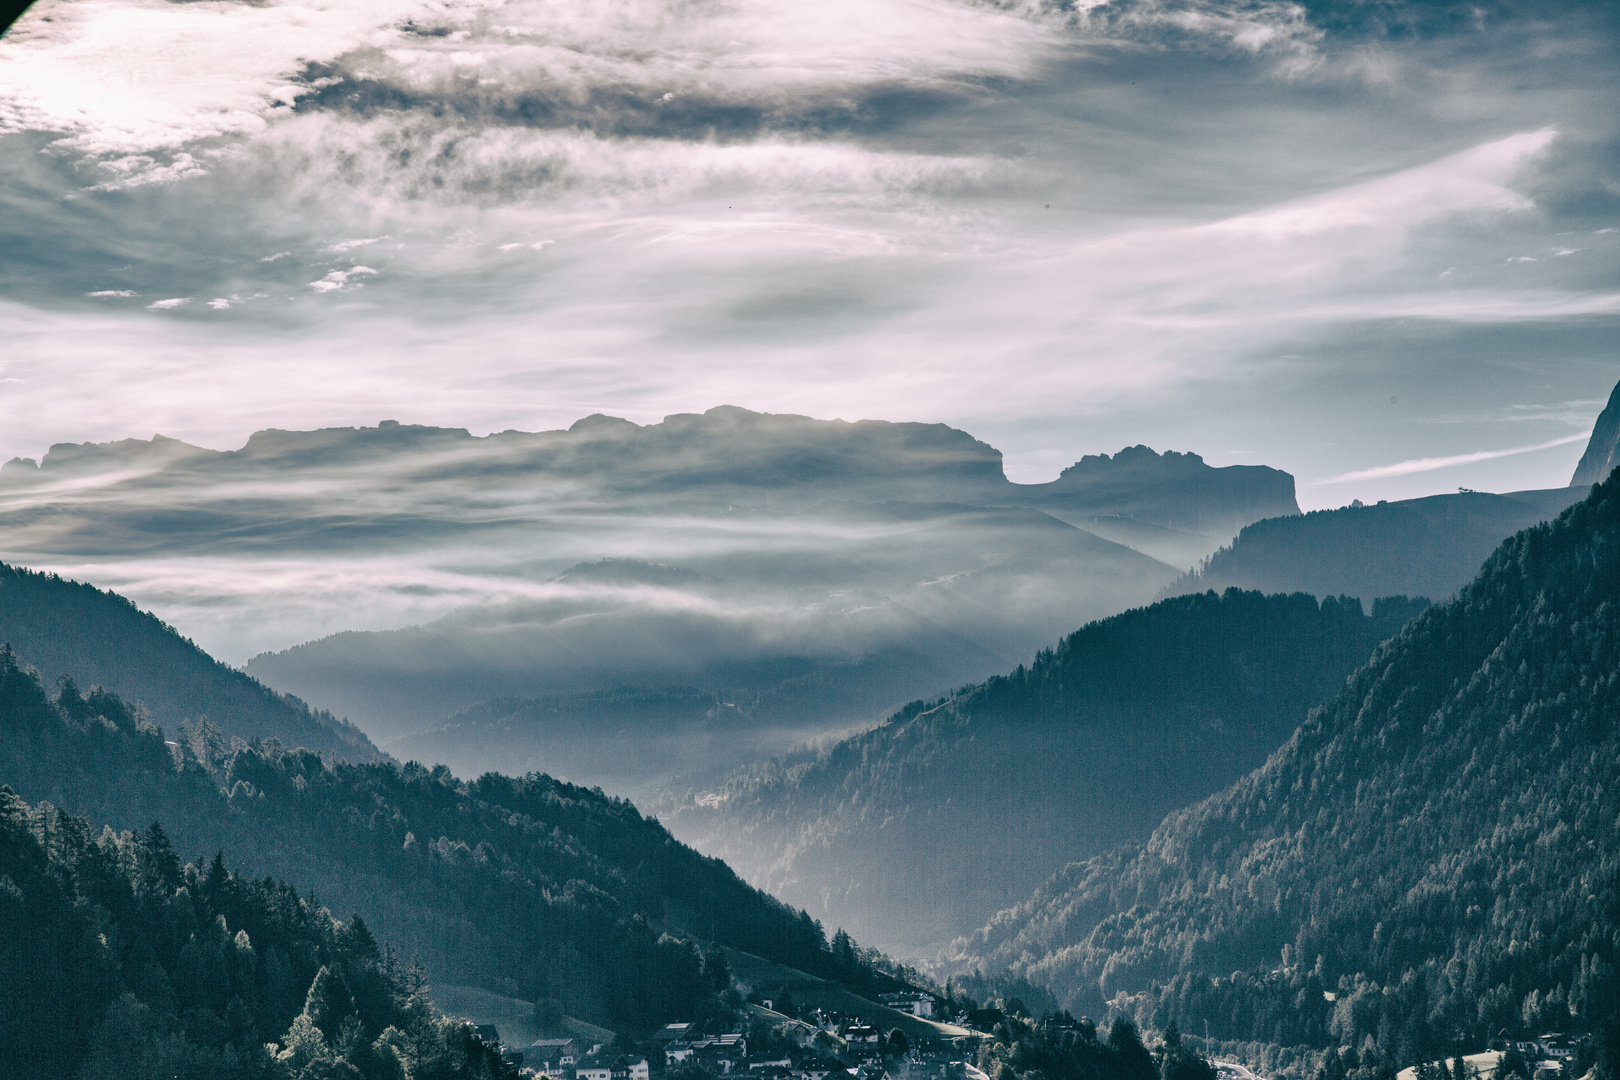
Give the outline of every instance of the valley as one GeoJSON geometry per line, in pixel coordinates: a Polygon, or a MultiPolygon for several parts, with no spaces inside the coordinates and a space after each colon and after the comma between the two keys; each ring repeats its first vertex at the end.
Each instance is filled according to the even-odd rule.
{"type": "Polygon", "coordinates": [[[0,1080],[1620,1080],[1620,1],[1561,0],[0,0],[0,1080]]]}
{"type": "MultiPolygon", "coordinates": [[[[1617,482],[1500,496],[1468,494],[1247,521],[1246,478],[1141,449],[1075,466],[1091,494],[1032,492],[1025,507],[918,499],[987,480],[978,444],[880,431],[885,446],[966,446],[971,466],[883,479],[839,477],[883,501],[821,499],[824,477],[765,487],[799,506],[682,534],[682,563],[618,554],[562,568],[521,599],[461,608],[419,626],[328,636],[232,669],[119,594],[8,564],[0,577],[0,763],[5,872],[19,904],[65,912],[1,980],[44,1002],[98,971],[63,1050],[9,1049],[43,1076],[161,1061],[216,1075],[413,1077],[441,1067],[505,1077],[530,1069],[583,1080],[711,1080],[741,1069],[767,1080],[1042,1080],[1048,1070],[1198,1080],[1208,1063],[1284,1080],[1381,1080],[1513,1037],[1489,1060],[1495,1075],[1530,1080],[1534,1055],[1569,1052],[1601,1072],[1620,932],[1606,869],[1613,857],[1611,647],[1620,515],[1617,482]],[[86,947],[82,919],[130,927],[86,947]],[[1470,579],[1455,576],[1475,548],[1488,549],[1470,579]],[[1161,560],[1204,553],[1189,573],[1161,560]]],[[[724,422],[783,435],[775,420],[722,413],[724,422]]],[[[52,465],[101,476],[96,452],[52,465]]],[[[459,436],[413,432],[422,445],[462,447],[459,436]]]]}

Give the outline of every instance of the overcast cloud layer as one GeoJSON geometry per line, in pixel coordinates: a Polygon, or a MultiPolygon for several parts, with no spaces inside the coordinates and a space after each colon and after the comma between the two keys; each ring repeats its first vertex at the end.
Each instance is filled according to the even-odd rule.
{"type": "Polygon", "coordinates": [[[0,43],[0,457],[37,457],[52,443],[163,434],[226,449],[257,428],[409,421],[488,430],[551,428],[598,410],[644,422],[721,403],[815,415],[946,421],[1002,448],[1015,480],[1046,480],[1083,454],[1140,442],[1293,471],[1305,508],[1471,487],[1497,490],[1565,484],[1620,366],[1620,141],[1616,26],[1611,5],[1202,2],[1198,0],[992,3],[969,0],[195,0],[41,0],[0,43]]]}

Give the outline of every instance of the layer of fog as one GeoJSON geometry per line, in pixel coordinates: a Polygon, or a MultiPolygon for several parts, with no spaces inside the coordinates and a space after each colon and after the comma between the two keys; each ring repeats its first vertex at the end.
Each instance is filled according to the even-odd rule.
{"type": "Polygon", "coordinates": [[[212,652],[287,690],[360,723],[385,749],[477,771],[524,766],[636,791],[700,768],[712,775],[818,735],[875,722],[899,705],[1012,667],[1079,623],[1143,602],[1254,516],[1293,511],[1290,478],[1264,469],[1218,475],[1195,459],[1139,449],[1112,462],[1096,458],[1055,489],[1009,485],[993,447],[939,425],[846,424],[720,408],[644,428],[598,415],[562,431],[471,437],[465,431],[406,426],[257,433],[242,449],[222,454],[164,438],[54,447],[41,463],[13,461],[0,470],[0,550],[6,559],[116,589],[156,612],[212,652]],[[448,740],[435,725],[481,701],[584,696],[516,725],[495,714],[448,740]],[[1095,533],[1035,508],[1041,500],[1069,518],[1095,522],[1095,533]],[[711,701],[694,714],[689,696],[664,699],[685,686],[711,701]],[[580,730],[554,731],[557,708],[580,730]],[[647,729],[624,735],[626,709],[647,729]],[[598,696],[631,691],[609,707],[598,696]]]}

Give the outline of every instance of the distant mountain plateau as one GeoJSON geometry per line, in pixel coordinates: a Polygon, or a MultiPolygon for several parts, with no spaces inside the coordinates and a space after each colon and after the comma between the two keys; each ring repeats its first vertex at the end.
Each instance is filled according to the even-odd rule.
{"type": "Polygon", "coordinates": [[[248,674],[356,722],[390,754],[443,759],[464,774],[521,764],[622,791],[650,792],[683,775],[715,776],[813,737],[868,727],[905,702],[1007,670],[1074,626],[1145,602],[1251,521],[1297,513],[1292,476],[1263,466],[1211,467],[1196,455],[1136,448],[1084,458],[1047,485],[1008,482],[997,450],[945,425],[825,421],[724,407],[644,426],[597,415],[563,431],[488,435],[386,422],[375,428],[258,432],[239,451],[214,452],[167,439],[55,446],[38,462],[17,459],[0,469],[0,550],[16,561],[102,581],[157,608],[216,652],[249,656],[248,674]],[[637,702],[624,716],[603,703],[637,702]]]}

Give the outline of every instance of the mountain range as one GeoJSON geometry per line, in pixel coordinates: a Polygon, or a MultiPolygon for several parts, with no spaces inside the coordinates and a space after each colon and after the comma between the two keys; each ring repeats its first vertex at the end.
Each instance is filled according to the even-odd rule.
{"type": "Polygon", "coordinates": [[[1458,595],[1423,612],[1386,643],[1259,768],[1227,789],[1167,817],[1146,841],[1073,864],[951,948],[955,966],[1011,969],[1051,988],[1071,1007],[1097,1009],[1124,1001],[1156,1022],[1207,1023],[1215,1037],[1355,1048],[1367,1041],[1395,1059],[1419,1060],[1460,1044],[1478,1045],[1497,1032],[1596,1022],[1612,1009],[1620,925],[1617,690],[1620,686],[1620,481],[1609,480],[1553,522],[1527,529],[1502,544],[1458,595]]]}
{"type": "Polygon", "coordinates": [[[650,793],[680,774],[712,777],[812,738],[870,726],[908,700],[1009,669],[1079,623],[1144,603],[1249,521],[1298,511],[1289,474],[1258,466],[1211,467],[1196,455],[1136,448],[1083,458],[1050,484],[1010,483],[996,449],[946,425],[827,421],[723,407],[643,426],[606,416],[587,417],[565,431],[474,436],[462,430],[384,423],[374,428],[257,432],[239,451],[211,451],[169,439],[55,446],[37,462],[17,459],[0,468],[0,549],[16,560],[110,582],[180,623],[211,651],[249,659],[248,674],[356,722],[389,753],[438,755],[468,775],[512,760],[625,792],[650,793]],[[654,738],[626,753],[519,722],[550,701],[601,702],[604,694],[644,702],[632,731],[655,722],[654,738]],[[499,748],[442,734],[467,723],[458,713],[508,699],[499,748]],[[681,688],[717,699],[722,712],[700,722],[652,703],[681,688]]]}
{"type": "MultiPolygon", "coordinates": [[[[1332,1053],[1322,1080],[1369,1080],[1500,1033],[1604,1023],[1620,985],[1620,805],[1616,801],[1620,481],[1503,496],[1460,495],[1249,522],[1189,578],[1119,540],[1189,546],[1273,480],[1140,449],[1076,465],[1042,507],[943,500],[997,487],[982,445],[957,433],[832,424],[722,411],[658,432],[593,417],[567,462],[599,455],[595,486],[570,480],[574,509],[550,518],[452,468],[433,478],[472,438],[432,429],[262,442],[274,468],[156,441],[7,467],[9,534],[81,543],[78,558],[176,515],[204,551],[209,530],[285,555],[342,546],[350,524],[363,558],[454,550],[431,537],[555,527],[678,540],[683,561],[608,553],[540,574],[539,589],[464,606],[414,628],[340,635],[258,661],[316,673],[392,720],[379,742],[456,765],[397,764],[351,725],[223,664],[120,595],[10,566],[0,576],[0,781],[0,818],[0,904],[30,905],[60,929],[34,964],[0,953],[18,985],[88,956],[103,976],[80,1019],[96,1054],[224,1054],[251,1025],[297,1056],[296,988],[307,986],[304,1027],[328,1018],[327,1053],[341,1034],[316,989],[328,963],[362,974],[374,953],[352,928],[422,957],[435,977],[531,1000],[556,996],[572,1016],[625,1032],[725,1008],[725,953],[871,992],[900,985],[893,965],[827,925],[917,953],[953,935],[937,969],[999,998],[1016,1021],[1015,997],[1223,1040],[1332,1053]],[[228,942],[215,919],[250,919],[304,951],[239,1007],[198,981],[228,942]],[[944,693],[927,689],[876,728],[769,760],[787,740],[847,723],[880,701],[1001,663],[1005,672],[944,693]],[[1240,570],[1270,581],[1435,584],[1439,600],[1202,588],[1240,570]],[[695,510],[681,499],[769,488],[786,471],[805,480],[793,506],[695,510]],[[548,774],[566,770],[653,790],[667,827],[625,801],[548,774]],[[89,944],[86,918],[110,926],[137,913],[149,945],[89,944]],[[226,505],[200,476],[245,468],[224,487],[263,485],[264,504],[226,505]],[[779,440],[720,469],[728,426],[779,440]],[[1065,617],[1084,624],[1016,666],[1005,657],[1065,617]],[[1468,549],[1497,542],[1471,580],[1449,585],[1468,549]],[[884,476],[906,471],[933,501],[896,497],[884,476]],[[636,453],[669,474],[637,495],[636,453]],[[808,460],[800,450],[830,435],[848,452],[808,460]],[[364,914],[337,924],[320,905],[364,914]]],[[[438,1046],[401,971],[382,967],[395,1020],[438,1046]]],[[[358,1020],[344,1050],[376,1065],[382,1022],[358,1020]]],[[[996,1039],[1036,1038],[1021,1019],[996,1039]]],[[[467,542],[483,558],[520,550],[467,542]]]]}

